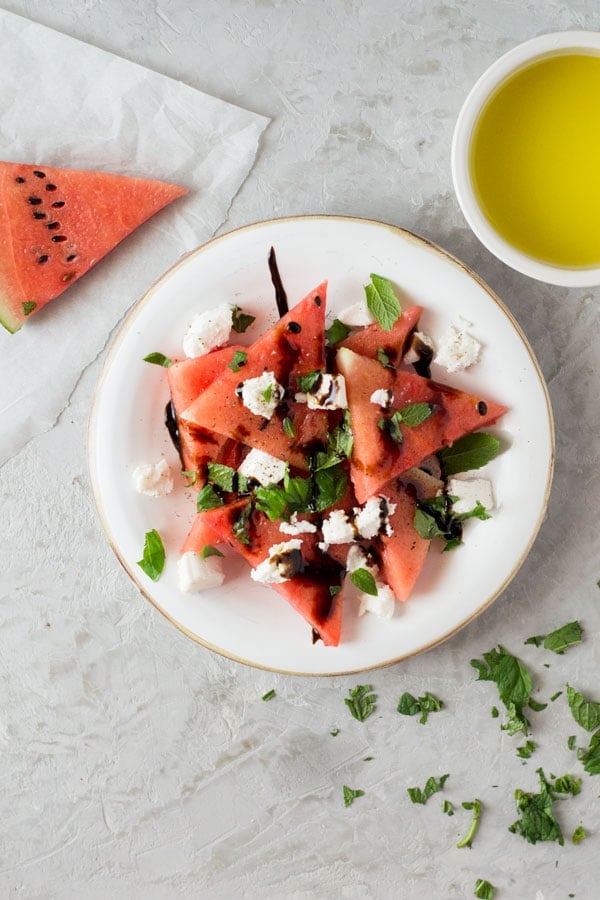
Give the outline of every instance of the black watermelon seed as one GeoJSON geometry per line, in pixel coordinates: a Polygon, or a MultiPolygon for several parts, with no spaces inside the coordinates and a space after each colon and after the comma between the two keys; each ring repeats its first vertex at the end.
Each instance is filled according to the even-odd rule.
{"type": "Polygon", "coordinates": [[[37,260],[39,264],[47,262],[49,258],[49,256],[45,254],[42,254],[44,255],[39,256],[37,260]]]}
{"type": "Polygon", "coordinates": [[[51,183],[47,183],[45,186],[46,191],[50,191],[52,192],[57,190],[56,185],[55,185],[51,183]]]}
{"type": "Polygon", "coordinates": [[[76,254],[70,254],[66,257],[66,261],[69,262],[73,261],[77,258],[76,254]]]}
{"type": "Polygon", "coordinates": [[[46,227],[50,230],[55,230],[59,228],[61,223],[57,222],[49,222],[51,223],[47,223],[46,227]]]}
{"type": "Polygon", "coordinates": [[[52,208],[61,208],[65,206],[65,201],[56,201],[51,204],[52,208]]]}
{"type": "Polygon", "coordinates": [[[63,242],[67,240],[67,237],[64,235],[56,235],[51,238],[52,242],[58,243],[63,242]]]}
{"type": "Polygon", "coordinates": [[[302,327],[299,323],[292,321],[288,324],[288,331],[292,332],[293,333],[300,333],[302,329],[302,327]]]}
{"type": "Polygon", "coordinates": [[[19,176],[15,178],[16,182],[21,184],[24,183],[25,183],[25,178],[19,176]]]}
{"type": "Polygon", "coordinates": [[[320,307],[322,302],[320,297],[318,296],[317,295],[314,299],[315,305],[318,307],[320,307]]]}
{"type": "Polygon", "coordinates": [[[46,213],[38,211],[33,212],[33,218],[37,220],[38,220],[46,218],[46,213]]]}
{"type": "Polygon", "coordinates": [[[44,178],[46,177],[44,172],[39,170],[33,170],[33,175],[37,177],[38,178],[44,178]]]}
{"type": "Polygon", "coordinates": [[[477,410],[480,415],[483,416],[487,414],[488,409],[487,405],[484,401],[480,401],[477,406],[477,410]]]}
{"type": "Polygon", "coordinates": [[[36,206],[41,204],[42,200],[38,197],[30,196],[28,199],[28,203],[36,206]]]}

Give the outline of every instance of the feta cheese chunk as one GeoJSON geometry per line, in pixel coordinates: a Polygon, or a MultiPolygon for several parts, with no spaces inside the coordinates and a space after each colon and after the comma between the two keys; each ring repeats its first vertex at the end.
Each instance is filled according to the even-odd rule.
{"type": "Polygon", "coordinates": [[[284,389],[277,381],[272,371],[268,371],[257,377],[248,379],[242,383],[241,392],[241,398],[244,405],[254,414],[270,419],[284,395],[284,389]]]}
{"type": "Polygon", "coordinates": [[[391,409],[394,401],[394,397],[393,392],[389,389],[380,388],[374,391],[370,397],[370,402],[381,407],[382,409],[387,410],[391,409]]]}
{"type": "Polygon", "coordinates": [[[330,512],[327,518],[324,519],[322,525],[322,531],[324,542],[328,544],[343,544],[353,542],[356,538],[355,528],[344,510],[338,509],[330,512]]]}
{"type": "Polygon", "coordinates": [[[285,582],[303,570],[304,565],[300,549],[302,545],[302,539],[296,539],[270,546],[268,557],[250,572],[251,578],[256,581],[265,584],[273,584],[285,582]]]}
{"type": "MultiPolygon", "coordinates": [[[[334,375],[327,373],[322,373],[316,380],[314,385],[310,390],[306,392],[306,401],[309,409],[346,409],[348,405],[346,391],[345,380],[343,375],[334,375]]],[[[295,399],[298,400],[298,394],[295,399]]]]}
{"type": "Polygon", "coordinates": [[[487,510],[493,509],[495,505],[491,482],[487,479],[481,478],[466,479],[450,478],[447,485],[447,494],[458,498],[452,505],[453,510],[458,514],[471,512],[476,506],[478,502],[487,510]]]}
{"type": "Polygon", "coordinates": [[[388,620],[392,618],[394,613],[396,599],[389,586],[381,582],[376,581],[377,595],[373,595],[361,593],[359,599],[359,617],[368,612],[374,614],[379,618],[384,620],[388,620]]]}
{"type": "Polygon", "coordinates": [[[204,591],[221,586],[224,580],[224,574],[221,557],[215,555],[204,558],[199,554],[194,552],[186,552],[178,559],[177,570],[179,587],[182,592],[189,593],[204,591]]]}
{"type": "Polygon", "coordinates": [[[206,354],[211,350],[226,344],[229,339],[232,326],[232,307],[228,304],[223,304],[215,308],[196,315],[192,320],[183,340],[183,349],[186,356],[190,358],[195,358],[206,354]]]}
{"type": "Polygon", "coordinates": [[[279,526],[279,530],[284,533],[290,535],[297,535],[303,533],[317,533],[317,526],[309,521],[305,520],[298,520],[298,514],[293,512],[289,522],[282,521],[279,526]]]}
{"type": "Polygon", "coordinates": [[[481,348],[481,344],[467,332],[452,325],[441,341],[434,359],[435,363],[442,366],[451,373],[463,370],[477,362],[481,348]]]}
{"type": "Polygon", "coordinates": [[[238,471],[248,479],[252,479],[258,482],[262,485],[275,484],[279,483],[285,476],[287,469],[287,463],[265,452],[258,449],[252,449],[242,462],[238,471]]]}
{"type": "Polygon", "coordinates": [[[372,324],[376,321],[369,309],[365,297],[357,302],[341,311],[337,317],[340,321],[350,327],[357,327],[366,326],[372,324]]]}
{"type": "Polygon", "coordinates": [[[360,537],[364,539],[370,539],[379,534],[384,534],[389,537],[394,533],[388,516],[395,512],[396,504],[389,504],[385,496],[376,496],[369,499],[363,507],[354,508],[354,526],[360,537]]]}
{"type": "Polygon", "coordinates": [[[370,572],[375,579],[379,574],[379,569],[372,555],[359,544],[352,544],[349,549],[346,561],[346,569],[349,574],[357,569],[363,568],[370,572]]]}
{"type": "Polygon", "coordinates": [[[173,478],[170,468],[163,458],[157,464],[145,464],[137,466],[132,473],[132,477],[135,489],[140,493],[153,497],[163,496],[170,493],[173,489],[173,478]]]}
{"type": "Polygon", "coordinates": [[[403,362],[407,364],[414,364],[419,362],[423,354],[419,352],[419,347],[423,347],[427,348],[433,353],[435,349],[434,343],[431,337],[424,332],[416,331],[412,336],[409,348],[403,358],[403,362]]]}

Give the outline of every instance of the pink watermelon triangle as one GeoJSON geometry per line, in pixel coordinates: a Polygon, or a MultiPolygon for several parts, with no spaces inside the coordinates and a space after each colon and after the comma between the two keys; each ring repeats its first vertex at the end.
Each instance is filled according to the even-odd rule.
{"type": "Polygon", "coordinates": [[[420,463],[427,457],[466,434],[492,424],[507,411],[504,406],[427,379],[407,371],[384,368],[380,363],[357,354],[346,348],[338,350],[336,358],[337,367],[345,378],[354,444],[351,462],[351,476],[359,503],[363,503],[382,488],[387,482],[420,463]],[[387,415],[408,405],[421,402],[434,404],[436,411],[421,424],[415,427],[401,426],[403,441],[399,445],[377,426],[384,414],[381,408],[370,399],[374,391],[381,388],[391,390],[394,397],[393,407],[387,415]]]}
{"type": "Polygon", "coordinates": [[[306,453],[314,440],[324,440],[328,426],[328,414],[323,411],[311,411],[295,403],[288,408],[284,401],[269,420],[257,415],[245,407],[236,390],[243,381],[271,371],[292,399],[297,389],[297,376],[325,367],[324,327],[327,282],[323,283],[310,293],[246,350],[247,356],[243,367],[236,372],[229,368],[183,412],[183,418],[194,424],[257,448],[302,469],[307,470],[306,453]],[[285,416],[292,418],[295,435],[288,435],[282,426],[285,416]]]}
{"type": "Polygon", "coordinates": [[[383,350],[389,358],[393,366],[400,363],[408,336],[416,327],[423,310],[420,306],[415,305],[405,309],[389,331],[384,330],[378,323],[374,323],[357,331],[341,342],[338,346],[349,349],[356,353],[376,360],[378,350],[383,350]]]}

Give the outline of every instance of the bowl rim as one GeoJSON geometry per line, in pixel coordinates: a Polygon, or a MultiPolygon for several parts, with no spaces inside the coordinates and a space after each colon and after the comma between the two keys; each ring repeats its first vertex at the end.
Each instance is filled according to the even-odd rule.
{"type": "Polygon", "coordinates": [[[536,60],[567,51],[595,51],[600,56],[600,32],[572,30],[542,34],[516,46],[499,58],[486,69],[470,90],[459,112],[453,135],[451,151],[451,166],[454,189],[463,214],[474,234],[492,254],[512,268],[537,280],[552,284],[570,287],[588,287],[600,284],[600,265],[592,267],[561,267],[535,259],[514,247],[498,234],[483,212],[473,188],[469,167],[469,152],[474,127],[485,103],[502,82],[517,71],[536,60]]]}

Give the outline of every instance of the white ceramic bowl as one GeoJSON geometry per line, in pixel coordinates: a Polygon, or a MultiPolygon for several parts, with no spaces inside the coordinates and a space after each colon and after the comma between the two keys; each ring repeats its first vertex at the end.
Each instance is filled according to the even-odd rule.
{"type": "Polygon", "coordinates": [[[548,283],[573,287],[600,285],[600,266],[592,267],[572,268],[557,266],[538,260],[516,249],[498,234],[481,209],[473,187],[469,164],[470,147],[474,128],[480,114],[488,99],[501,84],[518,70],[541,58],[564,52],[579,52],[600,54],[600,33],[584,31],[570,31],[542,35],[517,46],[500,58],[488,68],[476,83],[465,100],[456,124],[452,144],[452,175],[456,194],[466,220],[480,241],[498,258],[519,272],[548,283]]]}

